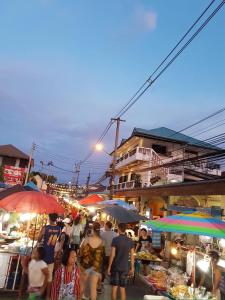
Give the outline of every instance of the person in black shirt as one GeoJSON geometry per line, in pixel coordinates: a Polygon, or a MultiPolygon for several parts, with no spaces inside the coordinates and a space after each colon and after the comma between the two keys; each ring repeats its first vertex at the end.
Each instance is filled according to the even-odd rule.
{"type": "MultiPolygon", "coordinates": [[[[147,230],[144,228],[143,227],[140,231],[140,236],[136,247],[136,251],[135,252],[145,251],[146,252],[150,252],[151,248],[152,241],[151,237],[147,234],[147,230]]],[[[144,276],[147,276],[147,266],[149,263],[150,262],[146,260],[142,260],[141,262],[143,266],[143,270],[144,276]]]]}
{"type": "Polygon", "coordinates": [[[126,291],[125,289],[127,281],[127,276],[134,276],[134,248],[133,241],[125,235],[126,228],[126,224],[120,223],[118,227],[119,236],[112,239],[111,252],[109,260],[108,273],[111,277],[112,292],[111,299],[116,300],[117,296],[118,287],[120,288],[120,292],[121,300],[126,300],[126,291]],[[130,271],[129,268],[129,255],[130,257],[130,271]]]}

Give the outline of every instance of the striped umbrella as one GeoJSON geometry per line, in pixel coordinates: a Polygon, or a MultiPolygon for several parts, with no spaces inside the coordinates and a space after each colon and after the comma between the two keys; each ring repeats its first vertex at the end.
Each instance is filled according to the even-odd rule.
{"type": "Polygon", "coordinates": [[[170,216],[153,221],[148,221],[144,223],[150,227],[154,230],[164,232],[171,232],[191,234],[208,236],[220,238],[225,238],[225,222],[215,218],[211,217],[210,215],[197,212],[193,213],[187,214],[181,214],[170,216]]]}

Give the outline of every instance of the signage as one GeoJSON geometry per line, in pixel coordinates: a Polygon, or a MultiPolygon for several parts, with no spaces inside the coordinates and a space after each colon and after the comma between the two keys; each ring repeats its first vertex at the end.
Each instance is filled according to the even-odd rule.
{"type": "Polygon", "coordinates": [[[156,249],[161,249],[161,232],[157,231],[152,231],[152,247],[156,249]]]}
{"type": "Polygon", "coordinates": [[[4,172],[3,174],[4,178],[4,182],[7,184],[11,185],[22,184],[24,179],[25,169],[25,168],[16,167],[7,165],[5,165],[4,168],[4,172]]]}

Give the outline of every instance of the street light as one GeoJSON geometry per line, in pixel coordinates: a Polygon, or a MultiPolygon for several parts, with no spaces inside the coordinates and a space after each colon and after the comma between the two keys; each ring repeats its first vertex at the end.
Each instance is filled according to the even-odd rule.
{"type": "Polygon", "coordinates": [[[104,145],[102,143],[99,143],[95,144],[95,150],[99,152],[103,152],[110,156],[111,156],[110,153],[109,153],[104,149],[104,145]]]}
{"type": "Polygon", "coordinates": [[[98,143],[95,145],[95,149],[98,151],[103,151],[104,147],[102,143],[98,143]]]}

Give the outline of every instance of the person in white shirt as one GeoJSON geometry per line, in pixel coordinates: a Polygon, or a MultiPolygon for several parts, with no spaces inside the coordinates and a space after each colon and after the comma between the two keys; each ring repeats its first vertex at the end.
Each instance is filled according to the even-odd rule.
{"type": "Polygon", "coordinates": [[[77,251],[78,251],[79,247],[81,241],[80,240],[81,235],[83,231],[83,224],[81,223],[81,219],[79,215],[75,220],[73,226],[72,226],[71,243],[71,247],[77,251]]]}
{"type": "Polygon", "coordinates": [[[49,273],[48,272],[48,268],[47,264],[43,261],[44,255],[44,248],[42,247],[37,247],[33,249],[31,260],[28,266],[29,291],[29,299],[43,299],[43,296],[45,292],[48,282],[48,277],[49,273]]]}
{"type": "Polygon", "coordinates": [[[117,236],[117,233],[113,231],[112,230],[112,223],[109,221],[108,220],[105,224],[105,229],[102,233],[101,231],[101,237],[104,242],[105,248],[105,254],[103,262],[103,267],[102,282],[104,282],[105,276],[106,271],[107,271],[109,260],[110,255],[111,251],[111,246],[113,238],[117,236]]]}

